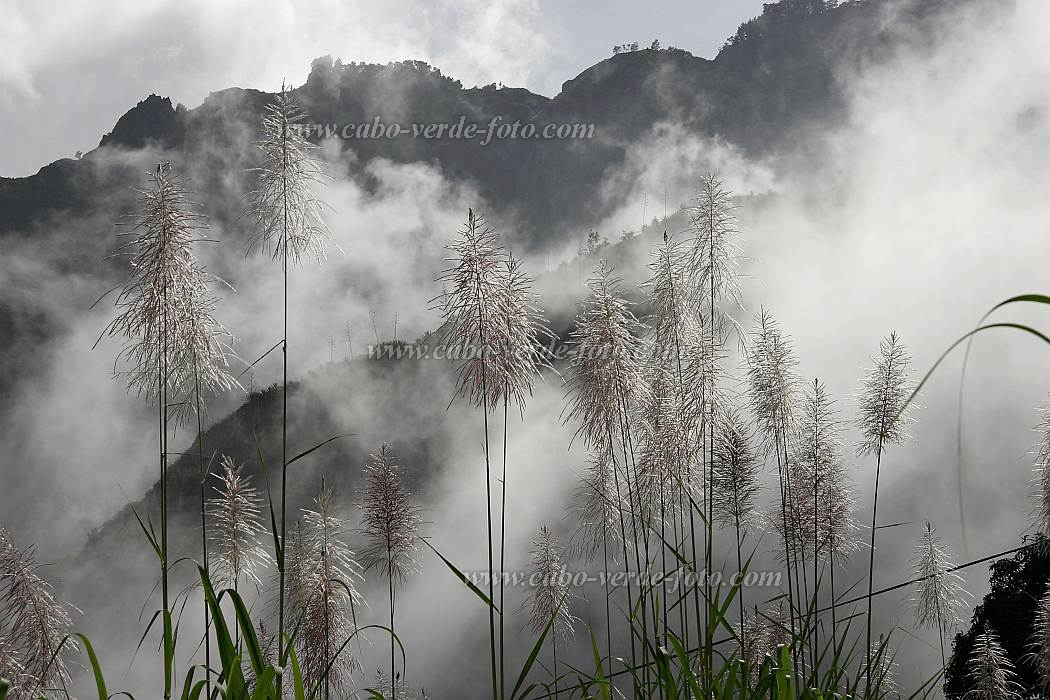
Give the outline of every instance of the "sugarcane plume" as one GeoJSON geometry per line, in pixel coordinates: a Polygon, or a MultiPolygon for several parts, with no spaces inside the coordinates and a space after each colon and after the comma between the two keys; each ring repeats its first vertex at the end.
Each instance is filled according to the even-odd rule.
{"type": "Polygon", "coordinates": [[[790,643],[791,634],[782,604],[777,604],[760,611],[757,606],[744,619],[743,626],[738,632],[739,647],[738,652],[739,659],[747,664],[752,685],[756,684],[760,676],[761,668],[766,658],[777,654],[778,647],[790,643]]]}
{"type": "Polygon", "coordinates": [[[714,479],[715,515],[723,524],[734,525],[738,524],[745,530],[757,524],[759,515],[755,502],[760,489],[761,458],[755,447],[755,430],[737,409],[729,408],[722,411],[722,417],[717,423],[714,448],[714,479]]]}
{"type": "Polygon", "coordinates": [[[239,386],[228,370],[233,355],[231,335],[214,316],[217,299],[211,288],[222,281],[208,273],[195,254],[194,246],[205,241],[206,220],[185,192],[185,181],[176,176],[168,163],[161,163],[150,176],[151,187],[139,191],[138,210],[128,231],[119,234],[125,240],[114,256],[128,258],[130,271],[114,303],[119,314],[107,326],[103,334],[124,341],[115,364],[117,375],[125,377],[129,388],[154,405],[160,396],[159,368],[166,367],[164,382],[177,421],[195,410],[197,402],[189,399],[196,393],[218,392],[239,386]]]}
{"type": "Polygon", "coordinates": [[[578,619],[571,614],[570,607],[571,594],[568,581],[565,575],[558,540],[544,525],[534,540],[531,554],[531,573],[530,582],[536,582],[531,587],[528,595],[529,619],[528,626],[534,632],[539,633],[552,623],[551,634],[558,638],[567,639],[573,636],[578,619]]]}
{"type": "Polygon", "coordinates": [[[312,154],[318,148],[307,140],[304,125],[305,114],[289,91],[282,84],[282,89],[267,106],[263,124],[263,135],[257,146],[262,154],[262,165],[249,171],[257,177],[256,188],[248,194],[248,203],[244,215],[254,222],[255,232],[248,244],[249,252],[258,249],[275,260],[287,260],[298,266],[304,257],[309,256],[322,263],[326,257],[330,234],[323,217],[324,205],[313,192],[327,180],[319,163],[312,154]]]}
{"type": "Polygon", "coordinates": [[[508,252],[504,262],[505,267],[499,278],[500,295],[496,306],[497,324],[500,328],[490,339],[494,356],[495,371],[492,376],[491,404],[496,405],[505,401],[523,411],[527,401],[532,395],[534,384],[543,369],[551,367],[543,341],[554,338],[538,305],[538,298],[532,290],[533,282],[523,269],[521,260],[508,252]]]}
{"type": "Polygon", "coordinates": [[[11,657],[5,662],[14,688],[13,698],[65,697],[64,686],[69,683],[68,657],[77,651],[79,645],[67,638],[72,630],[71,612],[75,609],[56,599],[52,584],[38,574],[41,567],[35,559],[33,548],[18,549],[6,528],[0,528],[0,639],[13,649],[11,657]]]}
{"type": "Polygon", "coordinates": [[[913,571],[915,578],[919,579],[917,596],[914,601],[916,625],[929,629],[936,629],[948,633],[962,622],[961,613],[964,607],[966,592],[962,585],[962,578],[953,571],[953,562],[949,548],[936,534],[931,524],[927,522],[916,548],[913,562],[913,571]]]}
{"type": "Polygon", "coordinates": [[[572,349],[569,373],[566,381],[568,405],[563,415],[566,422],[577,421],[580,425],[575,435],[582,436],[588,445],[597,446],[608,440],[610,432],[615,433],[616,417],[624,412],[624,406],[641,405],[644,401],[639,335],[643,328],[620,291],[621,281],[612,275],[611,269],[601,260],[588,284],[590,294],[582,304],[569,340],[572,349]]]}
{"type": "Polygon", "coordinates": [[[375,679],[371,687],[375,691],[381,693],[384,700],[416,700],[417,696],[412,693],[405,679],[398,673],[394,683],[392,683],[388,672],[380,668],[376,673],[375,679]]]}
{"type": "Polygon", "coordinates": [[[643,447],[645,454],[641,469],[659,477],[656,484],[665,484],[679,479],[700,498],[705,474],[692,468],[701,461],[700,455],[705,413],[711,401],[717,399],[710,390],[715,384],[718,365],[712,346],[704,341],[703,318],[693,302],[690,277],[687,267],[688,257],[681,244],[666,236],[663,243],[658,245],[649,267],[652,276],[642,285],[649,291],[649,303],[652,308],[651,330],[643,348],[643,385],[648,387],[648,405],[638,406],[638,423],[644,430],[643,447]]]}
{"type": "Polygon", "coordinates": [[[694,204],[688,210],[692,240],[688,258],[694,305],[702,309],[706,302],[710,316],[710,306],[714,305],[714,317],[706,319],[708,323],[713,323],[716,336],[727,331],[727,323],[735,325],[732,318],[720,306],[721,301],[742,309],[741,293],[738,283],[738,260],[741,252],[738,227],[731,193],[715,175],[709,174],[701,179],[699,191],[694,204]]]}
{"type": "MultiPolygon", "coordinates": [[[[442,333],[444,344],[455,349],[460,358],[457,370],[457,396],[464,396],[475,406],[493,408],[509,388],[508,365],[496,349],[510,347],[512,341],[508,337],[508,325],[512,315],[507,308],[509,298],[507,276],[508,269],[506,253],[499,245],[496,232],[488,225],[483,216],[470,209],[467,221],[453,242],[447,246],[449,266],[438,279],[446,289],[439,306],[444,322],[442,333]]],[[[514,323],[520,323],[520,318],[516,317],[514,323]]]]}
{"type": "Polygon", "coordinates": [[[793,438],[790,465],[792,472],[791,495],[796,501],[794,508],[800,521],[797,536],[814,540],[805,554],[810,557],[826,557],[833,554],[839,558],[839,563],[845,563],[845,557],[859,546],[854,536],[858,528],[854,520],[855,501],[843,457],[842,421],[823,383],[815,381],[806,387],[793,438]]]}
{"type": "Polygon", "coordinates": [[[418,511],[407,488],[403,482],[400,467],[396,464],[388,446],[384,443],[365,468],[366,483],[362,499],[362,518],[361,527],[367,542],[361,553],[361,563],[365,570],[374,568],[398,581],[402,581],[411,573],[418,571],[417,552],[418,533],[421,521],[418,511]]]}
{"type": "Polygon", "coordinates": [[[1016,679],[1016,672],[999,641],[995,631],[986,626],[976,637],[968,662],[968,677],[970,688],[963,696],[964,700],[1011,700],[1020,697],[1020,687],[1016,679]]]}
{"type": "Polygon", "coordinates": [[[21,687],[25,686],[27,679],[23,677],[24,671],[19,654],[13,640],[9,638],[7,630],[0,626],[0,678],[7,682],[11,686],[12,699],[17,698],[21,687]]]}
{"type": "Polygon", "coordinates": [[[678,505],[678,498],[671,499],[671,494],[677,494],[682,483],[688,488],[698,485],[689,478],[688,469],[694,463],[699,443],[699,413],[693,416],[683,410],[683,393],[674,375],[675,363],[672,358],[663,358],[652,352],[643,352],[647,361],[643,369],[644,403],[636,408],[633,423],[638,426],[640,449],[632,487],[635,506],[646,521],[652,522],[661,517],[667,517],[667,511],[678,505]]]}
{"type": "Polygon", "coordinates": [[[757,320],[758,325],[747,350],[747,373],[751,411],[766,450],[771,453],[776,448],[775,441],[783,438],[793,430],[796,418],[796,404],[799,381],[796,371],[797,361],[790,339],[784,335],[768,310],[762,308],[757,320]]]}
{"type": "Polygon", "coordinates": [[[215,475],[220,483],[212,488],[216,495],[207,501],[206,511],[212,523],[209,533],[210,549],[214,556],[216,568],[215,580],[235,587],[242,578],[261,584],[260,573],[273,562],[260,540],[260,535],[266,532],[261,520],[261,497],[257,489],[251,486],[251,478],[243,474],[243,465],[238,465],[233,458],[223,455],[220,464],[221,472],[215,475]]]}
{"type": "Polygon", "coordinates": [[[910,384],[910,360],[906,348],[894,331],[881,341],[879,357],[872,358],[873,366],[863,380],[859,398],[857,423],[862,435],[857,450],[859,456],[874,454],[883,450],[886,445],[899,443],[908,438],[907,427],[912,421],[913,404],[904,405],[912,391],[910,384]]]}
{"type": "Polygon", "coordinates": [[[315,501],[315,509],[303,511],[304,524],[300,542],[294,543],[289,553],[295,559],[290,566],[294,570],[288,578],[290,608],[293,612],[293,622],[301,618],[298,641],[303,678],[311,686],[324,680],[327,670],[327,681],[336,696],[342,696],[352,685],[352,676],[360,664],[346,642],[356,630],[354,608],[365,602],[356,587],[361,578],[361,568],[344,540],[345,527],[342,520],[335,515],[332,489],[324,486],[315,501]]]}
{"type": "Polygon", "coordinates": [[[1036,429],[1040,437],[1038,445],[1033,449],[1034,459],[1033,488],[1034,506],[1031,513],[1034,528],[1041,534],[1050,536],[1050,403],[1039,409],[1041,420],[1036,429]]]}
{"type": "Polygon", "coordinates": [[[881,636],[871,647],[871,668],[869,693],[870,697],[878,699],[899,696],[896,678],[897,665],[894,652],[889,646],[888,640],[881,636]]]}
{"type": "Polygon", "coordinates": [[[1050,689],[1050,590],[1038,600],[1032,634],[1028,644],[1029,652],[1026,656],[1026,660],[1036,671],[1040,689],[1045,692],[1050,689]]]}

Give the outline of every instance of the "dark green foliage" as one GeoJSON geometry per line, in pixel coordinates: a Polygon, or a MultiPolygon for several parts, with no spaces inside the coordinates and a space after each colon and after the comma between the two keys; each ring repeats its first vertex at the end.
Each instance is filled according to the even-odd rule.
{"type": "Polygon", "coordinates": [[[1037,674],[1026,659],[1032,634],[1037,602],[1046,593],[1050,579],[1050,547],[1050,541],[1039,535],[1036,545],[1028,547],[1011,558],[995,562],[991,567],[990,591],[975,610],[969,630],[955,636],[953,654],[946,673],[945,693],[948,698],[961,697],[968,689],[967,678],[968,662],[976,637],[986,625],[995,631],[1008,657],[1017,671],[1018,680],[1025,690],[1037,696],[1037,674]]]}

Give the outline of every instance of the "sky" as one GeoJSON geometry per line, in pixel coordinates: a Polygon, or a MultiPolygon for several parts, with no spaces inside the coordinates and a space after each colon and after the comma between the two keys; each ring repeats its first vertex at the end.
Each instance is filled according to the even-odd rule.
{"type": "Polygon", "coordinates": [[[354,0],[321,0],[305,4],[282,0],[211,2],[207,0],[112,0],[101,13],[98,3],[81,0],[0,0],[0,174],[7,177],[27,176],[54,160],[91,150],[122,114],[153,92],[194,108],[211,92],[234,86],[276,91],[283,78],[297,84],[305,79],[312,59],[327,54],[347,62],[381,62],[410,59],[425,60],[469,86],[501,82],[552,97],[559,92],[561,84],[611,54],[612,45],[636,42],[647,46],[654,39],[711,58],[740,23],[761,12],[761,0],[673,0],[657,3],[618,0],[597,4],[576,0],[438,0],[404,0],[394,13],[388,4],[354,0]]]}

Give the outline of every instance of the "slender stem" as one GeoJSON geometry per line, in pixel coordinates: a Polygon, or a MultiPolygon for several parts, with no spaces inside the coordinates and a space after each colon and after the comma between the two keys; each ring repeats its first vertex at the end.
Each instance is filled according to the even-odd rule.
{"type": "Polygon", "coordinates": [[[661,556],[662,615],[663,629],[663,634],[665,643],[669,635],[668,621],[667,588],[667,556],[666,533],[665,481],[662,474],[660,477],[660,524],[661,542],[660,546],[661,556]]]}
{"type": "Polygon", "coordinates": [[[866,693],[871,691],[871,663],[872,609],[873,577],[875,555],[875,547],[877,520],[877,512],[879,485],[881,467],[882,445],[880,440],[876,452],[876,475],[874,489],[872,519],[870,541],[868,586],[867,604],[866,633],[867,650],[866,693]]]}
{"type": "MultiPolygon", "coordinates": [[[[822,475],[820,471],[818,443],[817,437],[819,428],[816,413],[814,413],[813,420],[813,503],[812,507],[813,519],[813,597],[812,604],[815,612],[819,607],[818,564],[819,549],[818,542],[818,510],[819,486],[822,475]]],[[[818,620],[814,611],[811,645],[811,669],[814,674],[816,673],[818,637],[819,631],[818,620]]],[[[814,398],[819,388],[818,380],[814,378],[814,398]]]]}
{"type": "MultiPolygon", "coordinates": [[[[194,374],[196,409],[198,436],[198,453],[201,477],[200,489],[201,507],[201,520],[202,564],[206,577],[210,578],[210,567],[207,536],[206,499],[206,484],[208,472],[204,462],[202,411],[198,365],[195,356],[194,361],[194,374]]],[[[211,667],[210,644],[210,610],[205,600],[204,609],[205,631],[204,630],[206,694],[210,699],[211,693],[211,667]]]]}
{"type": "MultiPolygon", "coordinates": [[[[837,640],[836,629],[837,625],[836,614],[837,599],[836,595],[835,578],[835,552],[836,542],[834,538],[829,538],[830,583],[831,589],[831,610],[832,624],[831,628],[832,634],[832,638],[837,640]]],[[[833,506],[829,497],[829,524],[832,514],[832,510],[833,506]]]]}
{"type": "Polygon", "coordinates": [[[940,606],[940,601],[938,600],[936,604],[937,610],[937,614],[938,634],[940,646],[940,651],[942,662],[942,672],[946,670],[946,659],[944,645],[944,640],[943,623],[940,606]]]}
{"type": "Polygon", "coordinates": [[[553,657],[553,671],[554,693],[555,700],[559,696],[558,679],[558,675],[557,670],[558,666],[557,657],[557,653],[556,634],[552,627],[552,636],[551,634],[553,657]]]}
{"type": "Polygon", "coordinates": [[[611,615],[609,568],[608,539],[608,529],[607,520],[603,514],[602,542],[603,546],[604,574],[605,602],[606,622],[607,652],[608,662],[611,666],[612,660],[611,615]]]}
{"type": "MultiPolygon", "coordinates": [[[[676,388],[680,404],[679,409],[680,415],[685,416],[685,387],[681,355],[681,340],[679,329],[678,304],[675,299],[674,292],[674,279],[670,261],[668,257],[666,269],[668,283],[671,288],[671,307],[674,315],[673,319],[676,367],[678,384],[676,388]]],[[[689,647],[688,604],[688,597],[683,593],[681,600],[681,629],[685,646],[689,647]]],[[[686,466],[681,443],[679,441],[677,472],[680,477],[686,476],[688,471],[689,481],[683,480],[686,485],[691,482],[691,469],[686,466]]],[[[696,558],[695,533],[691,498],[689,504],[690,538],[692,549],[692,561],[695,567],[696,558]]],[[[682,493],[680,489],[678,494],[679,506],[678,517],[681,521],[682,537],[682,547],[684,551],[685,527],[683,509],[685,505],[682,493]]],[[[699,591],[694,587],[694,601],[698,618],[699,616],[699,591]]]]}
{"type": "MultiPolygon", "coordinates": [[[[492,694],[494,699],[498,698],[499,684],[497,680],[497,663],[495,618],[493,605],[494,599],[494,566],[491,479],[491,468],[489,434],[489,410],[487,370],[485,363],[486,340],[484,331],[485,321],[482,304],[478,303],[479,336],[481,359],[482,400],[484,431],[484,453],[485,457],[487,533],[489,618],[490,652],[492,694]]],[[[477,298],[480,300],[482,295],[482,284],[480,279],[475,280],[477,298]]],[[[475,226],[475,220],[472,213],[470,219],[470,227],[475,226]]],[[[501,608],[500,613],[502,618],[503,612],[501,608]]]]}
{"type": "MultiPolygon", "coordinates": [[[[685,557],[684,510],[682,489],[677,489],[677,504],[671,507],[675,509],[672,515],[672,526],[675,550],[685,557]]],[[[683,590],[678,600],[679,613],[678,620],[680,638],[685,639],[688,632],[686,620],[688,598],[683,590]]],[[[681,565],[676,564],[676,571],[681,571],[681,565]]],[[[684,640],[684,646],[688,649],[688,642],[684,640]]],[[[682,578],[678,576],[678,582],[682,578]]]]}
{"type": "Polygon", "coordinates": [[[391,632],[390,641],[390,655],[391,669],[390,673],[391,681],[391,700],[397,700],[395,666],[395,592],[393,576],[393,564],[391,554],[390,540],[388,535],[387,558],[388,566],[389,602],[390,600],[390,628],[391,632]]]}
{"type": "Polygon", "coordinates": [[[710,618],[710,610],[712,603],[712,596],[710,576],[713,565],[713,550],[714,528],[713,519],[714,509],[713,500],[715,429],[715,395],[716,387],[714,374],[716,346],[715,331],[716,296],[714,250],[714,206],[708,209],[710,240],[708,254],[709,269],[708,274],[710,286],[709,293],[709,308],[710,364],[709,393],[707,397],[708,424],[709,426],[707,440],[710,445],[706,490],[707,531],[705,561],[705,671],[708,688],[713,684],[713,637],[714,631],[710,618]]]}
{"type": "MultiPolygon", "coordinates": [[[[632,536],[635,552],[636,573],[641,577],[643,571],[648,572],[648,540],[643,526],[643,540],[646,563],[645,569],[642,568],[638,543],[639,542],[637,520],[643,516],[640,504],[636,506],[635,501],[636,490],[638,486],[637,469],[634,459],[633,445],[631,441],[628,409],[626,399],[621,388],[619,415],[620,428],[625,467],[625,473],[631,518],[632,536]],[[627,467],[629,457],[631,466],[627,467]],[[632,469],[635,475],[632,479],[632,469]]],[[[642,617],[643,639],[648,633],[648,609],[645,585],[639,578],[639,601],[642,617]]],[[[648,663],[649,654],[648,645],[642,645],[643,684],[647,685],[649,672],[648,663]]]]}
{"type": "Polygon", "coordinates": [[[489,449],[489,436],[488,401],[485,374],[484,368],[482,372],[483,380],[483,407],[485,442],[487,527],[488,549],[488,575],[489,613],[490,653],[493,698],[498,698],[496,642],[495,621],[494,610],[491,602],[494,598],[493,535],[491,488],[491,473],[489,449]]]}
{"type": "Polygon", "coordinates": [[[282,191],[283,226],[281,243],[282,253],[283,301],[282,384],[282,444],[281,497],[281,526],[279,568],[278,657],[282,666],[286,663],[284,641],[285,619],[286,577],[285,557],[287,525],[287,444],[288,422],[288,256],[289,234],[288,171],[287,114],[282,121],[282,148],[283,152],[282,191]]]}
{"type": "Polygon", "coordinates": [[[508,399],[506,394],[503,398],[503,420],[504,424],[503,439],[502,495],[500,523],[500,602],[499,647],[500,689],[500,697],[504,698],[506,694],[505,687],[505,618],[503,614],[505,598],[505,587],[504,572],[506,571],[505,564],[507,484],[508,426],[508,399]]]}
{"type": "MultiPolygon", "coordinates": [[[[734,497],[735,509],[734,520],[736,539],[737,563],[737,569],[738,575],[742,570],[742,541],[740,517],[738,492],[734,492],[734,497]]],[[[740,629],[742,634],[744,629],[744,590],[742,585],[737,593],[738,599],[740,629]]]]}
{"type": "Polygon", "coordinates": [[[164,614],[163,633],[165,687],[164,696],[165,700],[171,697],[171,652],[172,636],[170,618],[169,591],[168,538],[168,488],[167,477],[168,465],[167,461],[168,439],[168,407],[167,382],[169,374],[168,357],[169,351],[168,304],[167,300],[169,292],[165,281],[162,291],[164,299],[163,306],[164,310],[162,323],[163,351],[161,359],[160,406],[161,452],[160,456],[161,472],[161,533],[162,597],[164,614]]]}
{"type": "MultiPolygon", "coordinates": [[[[625,574],[628,573],[629,560],[627,532],[622,503],[622,495],[611,424],[607,428],[610,459],[612,464],[614,480],[617,493],[617,508],[620,522],[621,540],[623,546],[624,560],[623,564],[625,574]]],[[[637,667],[637,656],[635,638],[633,627],[633,597],[631,583],[631,578],[628,574],[626,578],[626,588],[627,606],[629,626],[628,631],[631,647],[631,668],[637,667]]],[[[632,682],[634,693],[637,697],[640,691],[635,677],[632,673],[632,682]]]]}
{"type": "Polygon", "coordinates": [[[323,660],[324,666],[324,692],[326,700],[330,699],[330,692],[329,655],[332,651],[330,616],[331,597],[330,590],[329,567],[327,561],[328,546],[327,541],[327,525],[324,524],[324,547],[322,555],[322,568],[324,572],[325,579],[323,591],[325,651],[323,660]]]}
{"type": "Polygon", "coordinates": [[[788,575],[788,596],[790,613],[789,618],[791,624],[792,642],[792,653],[795,668],[798,668],[796,646],[795,642],[797,638],[795,623],[796,612],[795,595],[792,573],[792,558],[793,548],[787,515],[790,489],[790,476],[787,469],[786,457],[781,450],[781,435],[784,431],[783,424],[783,417],[779,418],[774,434],[775,450],[778,467],[781,495],[781,503],[785,564],[788,575]]]}

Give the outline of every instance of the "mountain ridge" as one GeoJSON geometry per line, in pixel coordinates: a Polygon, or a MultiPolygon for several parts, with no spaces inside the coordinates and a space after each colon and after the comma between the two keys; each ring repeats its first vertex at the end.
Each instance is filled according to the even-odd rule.
{"type": "MultiPolygon", "coordinates": [[[[627,147],[660,121],[680,121],[692,135],[722,138],[749,156],[761,157],[784,151],[800,141],[800,135],[827,127],[841,117],[846,104],[836,75],[893,51],[898,45],[931,40],[944,11],[979,0],[860,0],[839,4],[818,0],[783,0],[766,4],[761,16],[744,23],[712,60],[676,48],[629,50],[599,61],[563,83],[561,92],[551,99],[522,88],[464,87],[461,82],[420,61],[400,61],[384,65],[348,63],[327,56],[314,60],[306,82],[293,90],[314,123],[353,124],[381,115],[384,122],[453,123],[461,117],[483,125],[498,115],[507,122],[594,123],[598,136],[590,141],[497,139],[485,146],[439,139],[342,140],[340,166],[353,178],[355,165],[381,156],[400,162],[436,163],[448,177],[473,183],[492,211],[514,221],[524,243],[535,248],[584,227],[613,206],[597,196],[608,173],[623,164],[627,147]],[[596,209],[580,214],[580,201],[591,202],[596,209]],[[563,175],[554,182],[546,174],[555,170],[563,175]]],[[[125,113],[94,149],[79,160],[61,159],[24,178],[0,178],[0,235],[41,227],[49,213],[71,211],[107,193],[114,184],[85,166],[107,151],[155,146],[177,162],[217,137],[244,149],[253,139],[233,139],[256,131],[269,94],[249,88],[229,88],[210,93],[198,107],[172,106],[170,98],[150,95],[125,113]]]]}

